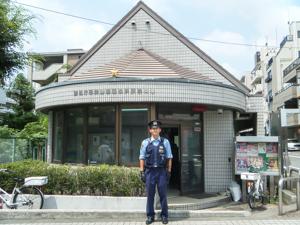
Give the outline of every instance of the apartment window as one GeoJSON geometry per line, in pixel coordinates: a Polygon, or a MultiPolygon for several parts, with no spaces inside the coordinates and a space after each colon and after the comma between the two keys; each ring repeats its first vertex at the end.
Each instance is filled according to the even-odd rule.
{"type": "Polygon", "coordinates": [[[297,31],[297,37],[300,38],[300,31],[297,31]]]}
{"type": "Polygon", "coordinates": [[[300,58],[300,51],[298,51],[298,58],[300,58]]]}

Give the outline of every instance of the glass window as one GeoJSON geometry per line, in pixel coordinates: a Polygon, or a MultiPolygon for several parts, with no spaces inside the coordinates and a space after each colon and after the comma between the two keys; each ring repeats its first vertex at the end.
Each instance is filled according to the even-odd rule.
{"type": "Polygon", "coordinates": [[[53,155],[53,161],[61,162],[62,158],[63,140],[63,111],[58,111],[54,113],[54,133],[53,150],[54,148],[53,155]]]}
{"type": "Polygon", "coordinates": [[[88,108],[88,164],[104,163],[111,164],[115,163],[115,106],[92,106],[88,108]]]}
{"type": "Polygon", "coordinates": [[[122,121],[121,130],[121,145],[120,143],[121,149],[121,163],[127,165],[137,165],[139,161],[139,152],[141,143],[144,139],[148,137],[147,125],[148,121],[148,108],[123,108],[121,112],[121,123],[122,121]]]}
{"type": "Polygon", "coordinates": [[[297,31],[297,38],[300,38],[300,31],[297,31]]]}
{"type": "Polygon", "coordinates": [[[65,162],[74,163],[83,163],[84,154],[83,149],[83,142],[84,120],[84,113],[83,109],[78,108],[74,108],[72,109],[67,109],[65,112],[65,130],[66,128],[65,135],[66,135],[65,140],[66,141],[65,162]]]}

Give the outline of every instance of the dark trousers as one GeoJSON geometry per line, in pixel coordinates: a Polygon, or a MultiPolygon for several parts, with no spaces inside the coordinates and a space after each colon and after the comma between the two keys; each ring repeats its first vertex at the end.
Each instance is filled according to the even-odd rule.
{"type": "Polygon", "coordinates": [[[161,216],[168,217],[168,213],[167,194],[167,173],[166,168],[161,168],[157,167],[155,168],[147,168],[145,172],[146,178],[146,183],[147,201],[147,205],[146,210],[147,216],[155,217],[153,216],[155,215],[154,208],[154,201],[156,185],[157,187],[160,199],[161,209],[161,216]]]}

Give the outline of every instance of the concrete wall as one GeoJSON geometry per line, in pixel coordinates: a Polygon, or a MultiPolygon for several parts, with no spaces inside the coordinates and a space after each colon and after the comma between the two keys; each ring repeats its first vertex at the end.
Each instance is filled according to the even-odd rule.
{"type": "Polygon", "coordinates": [[[57,195],[45,195],[45,200],[44,204],[43,209],[66,209],[70,210],[75,209],[82,209],[89,210],[87,209],[100,210],[126,210],[128,211],[145,210],[146,204],[146,197],[122,197],[100,196],[79,196],[57,195]]]}
{"type": "Polygon", "coordinates": [[[233,112],[225,110],[223,114],[219,114],[215,111],[210,111],[204,112],[204,162],[205,184],[205,192],[210,193],[217,192],[221,192],[226,190],[233,178],[233,168],[232,168],[234,157],[233,159],[234,141],[234,131],[233,112]]]}

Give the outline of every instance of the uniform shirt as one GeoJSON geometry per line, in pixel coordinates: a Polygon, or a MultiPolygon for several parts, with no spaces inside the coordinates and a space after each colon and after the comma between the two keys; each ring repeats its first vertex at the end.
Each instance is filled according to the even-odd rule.
{"type": "MultiPolygon", "coordinates": [[[[158,146],[161,140],[161,138],[159,137],[156,139],[155,140],[152,136],[149,143],[149,137],[142,142],[140,150],[140,154],[139,159],[141,160],[145,160],[146,150],[147,147],[150,142],[151,143],[155,146],[158,146]]],[[[163,144],[165,148],[166,154],[166,158],[171,159],[169,158],[173,158],[169,141],[165,138],[163,144]]]]}

